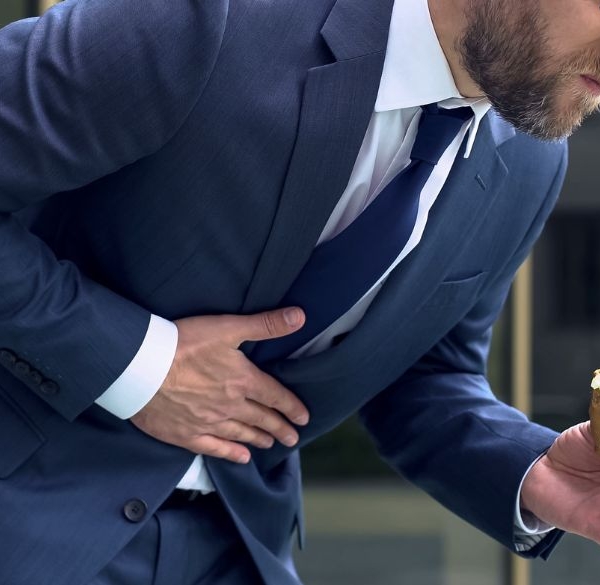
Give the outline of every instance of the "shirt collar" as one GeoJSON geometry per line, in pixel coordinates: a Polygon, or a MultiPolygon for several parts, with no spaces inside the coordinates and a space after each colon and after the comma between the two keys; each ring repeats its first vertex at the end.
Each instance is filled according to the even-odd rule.
{"type": "Polygon", "coordinates": [[[438,103],[440,107],[451,108],[470,106],[474,113],[469,128],[469,136],[464,157],[470,154],[481,120],[490,108],[489,101],[485,98],[463,98],[457,88],[449,66],[435,32],[426,0],[396,0],[393,9],[387,48],[377,99],[375,105],[375,111],[380,112],[415,107],[431,103],[438,103]]]}

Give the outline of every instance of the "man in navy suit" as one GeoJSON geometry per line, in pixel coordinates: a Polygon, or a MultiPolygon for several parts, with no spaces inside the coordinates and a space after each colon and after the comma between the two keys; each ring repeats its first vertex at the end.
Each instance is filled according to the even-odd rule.
{"type": "MultiPolygon", "coordinates": [[[[294,533],[303,537],[298,449],[358,410],[384,458],[396,469],[462,517],[523,557],[547,557],[565,529],[599,541],[600,467],[586,423],[557,436],[494,398],[484,375],[490,335],[515,273],[539,234],[559,192],[566,165],[565,137],[600,103],[600,14],[594,2],[566,6],[557,0],[303,0],[66,0],[38,19],[19,21],[0,30],[0,479],[0,582],[12,585],[299,584],[290,556],[294,533]],[[285,355],[263,361],[253,358],[268,340],[283,339],[312,326],[314,315],[282,301],[315,249],[348,228],[408,166],[427,103],[438,113],[460,108],[466,113],[421,189],[405,244],[356,301],[331,323],[285,355]]],[[[363,243],[366,250],[386,235],[373,229],[363,243]]]]}

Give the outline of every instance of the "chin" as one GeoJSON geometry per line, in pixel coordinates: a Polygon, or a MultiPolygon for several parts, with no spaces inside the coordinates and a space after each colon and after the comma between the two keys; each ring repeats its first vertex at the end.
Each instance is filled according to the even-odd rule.
{"type": "Polygon", "coordinates": [[[600,102],[600,98],[582,91],[576,87],[569,87],[562,95],[553,97],[551,110],[546,112],[538,124],[540,131],[532,133],[543,140],[556,141],[570,137],[576,129],[580,127],[585,118],[598,109],[600,102]]]}

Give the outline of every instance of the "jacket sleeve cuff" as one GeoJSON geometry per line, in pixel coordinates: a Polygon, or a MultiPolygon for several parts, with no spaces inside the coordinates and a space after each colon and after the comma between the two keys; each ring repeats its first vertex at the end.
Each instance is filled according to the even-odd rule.
{"type": "Polygon", "coordinates": [[[176,324],[155,315],[151,315],[147,331],[141,346],[131,362],[119,377],[101,396],[96,399],[95,403],[121,419],[127,419],[133,416],[149,402],[160,388],[166,377],[174,360],[178,338],[178,332],[176,324]]]}
{"type": "Polygon", "coordinates": [[[530,471],[543,455],[542,453],[529,467],[525,473],[519,487],[516,500],[514,526],[515,524],[515,535],[523,536],[524,535],[536,535],[545,534],[556,528],[539,519],[533,514],[526,510],[522,510],[520,505],[522,488],[526,477],[530,471]]]}

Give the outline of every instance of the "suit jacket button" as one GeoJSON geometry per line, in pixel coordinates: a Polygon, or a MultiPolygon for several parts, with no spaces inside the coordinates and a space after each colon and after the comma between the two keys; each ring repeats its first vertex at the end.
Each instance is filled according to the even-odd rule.
{"type": "Polygon", "coordinates": [[[17,360],[17,358],[15,354],[9,350],[5,349],[0,349],[0,363],[5,366],[11,368],[13,367],[17,360]]]}
{"type": "Polygon", "coordinates": [[[39,389],[42,394],[49,396],[56,395],[59,391],[59,387],[57,383],[51,380],[45,380],[39,385],[39,389]]]}
{"type": "Polygon", "coordinates": [[[142,521],[146,515],[148,510],[147,504],[143,500],[139,499],[131,499],[124,505],[123,512],[127,520],[131,522],[136,523],[142,521]]]}

